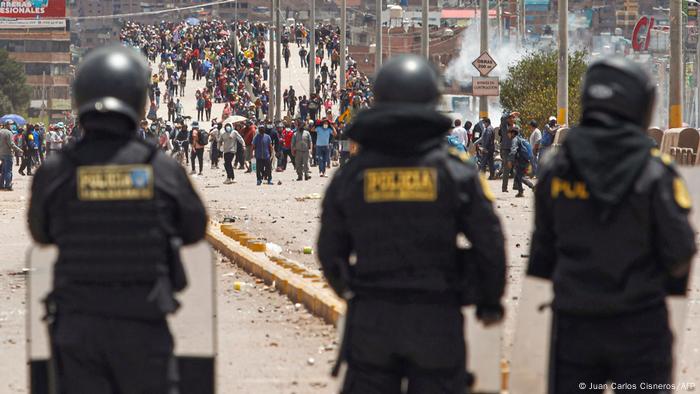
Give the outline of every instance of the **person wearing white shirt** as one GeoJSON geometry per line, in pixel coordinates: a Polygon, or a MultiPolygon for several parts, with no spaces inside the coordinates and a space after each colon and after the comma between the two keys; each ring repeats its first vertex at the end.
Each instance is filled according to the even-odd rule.
{"type": "Polygon", "coordinates": [[[454,122],[454,127],[451,133],[452,136],[456,136],[459,140],[462,145],[466,148],[468,145],[468,135],[467,130],[463,127],[461,126],[461,122],[458,118],[454,122]]]}
{"type": "Polygon", "coordinates": [[[530,139],[529,141],[532,148],[533,158],[532,163],[533,169],[533,173],[537,175],[538,163],[539,159],[538,156],[540,149],[540,145],[542,137],[542,133],[538,127],[538,123],[534,120],[531,120],[529,124],[531,130],[530,139]]]}

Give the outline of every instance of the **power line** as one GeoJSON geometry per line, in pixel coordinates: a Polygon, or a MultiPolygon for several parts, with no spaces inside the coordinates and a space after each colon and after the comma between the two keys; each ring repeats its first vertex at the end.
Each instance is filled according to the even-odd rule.
{"type": "Polygon", "coordinates": [[[101,15],[89,16],[67,17],[67,19],[77,21],[82,20],[105,19],[111,19],[135,16],[156,15],[192,9],[208,7],[216,5],[236,2],[238,0],[220,0],[207,3],[204,3],[192,6],[182,7],[178,7],[170,9],[130,13],[121,14],[101,15]]]}

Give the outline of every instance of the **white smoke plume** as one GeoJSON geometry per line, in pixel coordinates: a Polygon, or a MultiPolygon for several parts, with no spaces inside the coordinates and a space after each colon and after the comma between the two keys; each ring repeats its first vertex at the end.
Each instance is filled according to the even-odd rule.
{"type": "MultiPolygon", "coordinates": [[[[502,38],[499,44],[497,27],[489,25],[489,53],[497,63],[497,67],[488,76],[504,78],[507,76],[508,68],[522,59],[529,51],[556,50],[556,30],[553,39],[543,40],[538,43],[528,43],[526,47],[518,45],[517,40],[514,34],[509,40],[508,33],[504,28],[502,32],[502,38]]],[[[479,76],[479,73],[471,63],[481,54],[480,47],[480,19],[479,18],[462,32],[462,40],[459,56],[450,63],[445,71],[445,79],[449,82],[465,85],[471,81],[472,77],[479,76]]],[[[569,51],[586,50],[586,43],[580,40],[570,32],[569,37],[569,51]]],[[[569,13],[569,28],[575,28],[586,24],[585,16],[569,13]]],[[[490,100],[489,111],[492,119],[503,112],[498,99],[490,100]]]]}

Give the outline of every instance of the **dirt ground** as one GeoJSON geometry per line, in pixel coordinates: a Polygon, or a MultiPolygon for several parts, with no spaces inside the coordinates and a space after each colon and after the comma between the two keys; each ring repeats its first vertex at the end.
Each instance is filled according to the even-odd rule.
{"type": "MultiPolygon", "coordinates": [[[[278,294],[270,291],[230,263],[219,258],[218,267],[219,343],[218,382],[221,392],[292,393],[334,392],[337,383],[329,378],[328,372],[336,351],[335,330],[278,294]],[[255,286],[237,292],[233,288],[233,281],[241,281],[255,286]]],[[[242,229],[283,247],[283,254],[312,267],[318,266],[314,255],[302,255],[303,246],[314,246],[319,226],[320,199],[296,200],[316,193],[321,195],[329,179],[316,176],[306,182],[296,182],[292,170],[273,176],[283,184],[270,186],[255,186],[255,175],[237,172],[237,184],[223,186],[224,172],[207,168],[202,176],[193,176],[193,182],[206,202],[211,216],[218,220],[231,216],[242,229]]],[[[0,250],[0,335],[3,352],[0,362],[0,370],[8,372],[0,385],[0,392],[17,393],[26,392],[26,369],[24,365],[25,321],[24,301],[25,277],[22,273],[25,252],[30,243],[25,219],[30,177],[16,176],[14,192],[0,192],[0,235],[3,241],[0,250]]],[[[510,268],[508,304],[513,306],[517,299],[516,290],[523,259],[519,255],[526,253],[530,211],[528,199],[517,200],[499,195],[497,202],[509,235],[510,268]]]]}
{"type": "MultiPolygon", "coordinates": [[[[220,257],[218,265],[219,357],[217,368],[219,393],[337,393],[337,382],[330,379],[329,372],[336,349],[334,329],[264,286],[220,257]],[[245,286],[243,291],[235,291],[232,286],[234,281],[242,281],[254,286],[245,286]]],[[[206,202],[210,216],[218,221],[231,217],[240,228],[280,246],[284,255],[311,267],[318,267],[315,255],[303,255],[302,248],[315,245],[319,225],[320,199],[330,178],[318,178],[318,168],[312,168],[313,179],[296,183],[296,175],[290,167],[283,173],[273,172],[274,185],[255,186],[255,175],[236,170],[236,184],[224,185],[225,175],[222,162],[219,169],[212,169],[206,154],[204,176],[193,176],[192,181],[206,202]]],[[[25,338],[25,317],[24,304],[25,278],[22,272],[25,252],[30,243],[26,228],[26,208],[30,178],[15,174],[15,191],[0,193],[0,326],[0,344],[2,351],[0,358],[0,393],[26,393],[25,338]]],[[[526,191],[527,198],[517,200],[512,193],[500,193],[500,181],[491,181],[490,186],[496,197],[495,203],[506,233],[508,258],[508,286],[505,301],[507,310],[502,348],[506,357],[510,353],[523,273],[528,254],[533,211],[532,194],[526,191]]],[[[684,382],[700,382],[700,335],[694,335],[700,328],[700,287],[695,269],[690,291],[687,334],[680,366],[684,382]]],[[[305,75],[292,60],[292,67],[283,73],[283,87],[293,83],[299,92],[303,91],[305,75]]],[[[186,114],[193,114],[194,91],[202,84],[189,79],[185,104],[186,114]]],[[[221,113],[221,104],[214,107],[214,117],[221,113]]]]}
{"type": "MultiPolygon", "coordinates": [[[[217,268],[218,284],[218,348],[217,381],[220,393],[330,393],[336,391],[337,382],[330,378],[329,372],[337,350],[335,329],[307,312],[303,307],[296,306],[278,292],[273,292],[222,257],[218,256],[217,268]],[[246,284],[240,292],[233,289],[235,280],[246,284]]],[[[26,225],[26,209],[30,177],[16,176],[14,192],[0,192],[0,297],[0,345],[2,349],[0,393],[28,393],[25,357],[25,277],[21,269],[25,267],[24,257],[30,241],[26,225]]],[[[216,196],[209,196],[210,189],[204,189],[203,194],[207,200],[217,200],[216,196]]]]}

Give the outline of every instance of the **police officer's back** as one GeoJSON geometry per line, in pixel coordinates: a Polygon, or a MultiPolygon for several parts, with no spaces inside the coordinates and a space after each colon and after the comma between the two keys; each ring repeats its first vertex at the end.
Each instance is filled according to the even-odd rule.
{"type": "Polygon", "coordinates": [[[592,65],[586,76],[582,98],[583,114],[581,125],[572,129],[560,150],[544,166],[536,192],[536,218],[528,274],[552,280],[554,292],[554,324],[552,332],[551,393],[576,393],[580,382],[602,384],[607,381],[635,384],[640,388],[640,383],[665,384],[671,381],[671,338],[665,301],[667,294],[685,294],[690,261],[696,250],[694,234],[688,220],[690,200],[683,182],[668,159],[657,151],[646,133],[653,109],[655,88],[650,78],[639,65],[622,59],[609,59],[592,65]]]}
{"type": "Polygon", "coordinates": [[[175,376],[171,361],[173,345],[165,317],[178,308],[173,293],[185,287],[186,279],[177,254],[179,245],[195,243],[204,237],[206,214],[202,203],[192,187],[183,168],[155,147],[136,138],[138,123],[144,114],[149,73],[146,61],[130,49],[114,46],[95,50],[87,56],[78,70],[73,88],[80,123],[86,134],[81,140],[49,159],[39,170],[34,178],[29,215],[30,231],[37,243],[58,245],[59,256],[54,268],[54,287],[47,301],[51,319],[52,357],[57,368],[59,385],[63,393],[111,393],[116,392],[167,393],[175,376]]]}
{"type": "Polygon", "coordinates": [[[349,367],[343,393],[394,393],[400,391],[402,378],[408,378],[408,391],[412,393],[464,393],[466,383],[462,304],[476,302],[480,317],[489,323],[499,322],[503,315],[500,300],[504,290],[505,262],[503,239],[499,221],[493,211],[489,192],[483,189],[477,170],[449,152],[444,142],[452,121],[435,111],[434,106],[440,95],[437,72],[424,59],[414,56],[403,56],[390,59],[380,72],[375,83],[376,106],[360,113],[347,130],[347,136],[361,145],[360,152],[337,172],[327,190],[323,205],[318,249],[325,276],[338,294],[348,299],[347,333],[341,356],[347,359],[349,367]],[[456,237],[461,232],[473,243],[470,258],[465,258],[466,252],[456,247],[456,237]],[[465,277],[480,283],[480,291],[466,282],[465,277]]]}

